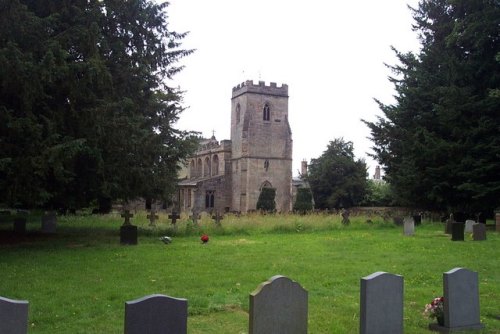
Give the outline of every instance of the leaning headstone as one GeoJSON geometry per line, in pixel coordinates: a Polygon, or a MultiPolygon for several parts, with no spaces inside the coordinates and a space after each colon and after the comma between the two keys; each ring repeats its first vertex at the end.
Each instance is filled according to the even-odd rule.
{"type": "Polygon", "coordinates": [[[43,234],[44,233],[51,234],[56,233],[57,220],[56,213],[52,211],[50,212],[46,212],[42,217],[41,229],[43,234]]]}
{"type": "Polygon", "coordinates": [[[249,297],[249,334],[303,334],[307,333],[308,315],[308,292],[297,283],[284,276],[277,275],[259,285],[256,290],[251,293],[249,297]]]}
{"type": "Polygon", "coordinates": [[[137,226],[132,225],[130,222],[130,218],[132,218],[134,214],[131,214],[129,210],[125,210],[120,216],[124,218],[124,222],[123,224],[120,228],[120,243],[126,245],[137,245],[138,241],[138,237],[137,226]]]}
{"type": "Polygon", "coordinates": [[[390,333],[392,334],[403,333],[403,276],[382,272],[376,272],[361,279],[360,300],[360,334],[383,334],[390,333]]]}
{"type": "Polygon", "coordinates": [[[473,224],[475,224],[475,221],[473,220],[466,220],[465,223],[465,227],[464,232],[467,233],[472,233],[473,231],[473,224]]]}
{"type": "Polygon", "coordinates": [[[411,217],[405,217],[404,220],[404,235],[409,236],[410,236],[414,235],[415,229],[414,219],[411,217]]]}
{"type": "Polygon", "coordinates": [[[464,229],[465,223],[461,222],[453,222],[451,225],[452,238],[450,239],[453,241],[464,241],[464,229]]]}
{"type": "Polygon", "coordinates": [[[19,234],[25,234],[26,232],[26,223],[27,221],[25,217],[16,217],[14,220],[14,233],[19,234]]]}
{"type": "Polygon", "coordinates": [[[455,330],[479,329],[484,327],[480,322],[479,286],[478,281],[478,273],[462,268],[455,268],[443,274],[444,300],[444,327],[455,330]]]}
{"type": "Polygon", "coordinates": [[[473,240],[476,241],[482,241],[486,240],[486,225],[482,223],[477,223],[473,225],[473,240]]]}
{"type": "Polygon", "coordinates": [[[156,294],[147,296],[131,301],[125,302],[125,321],[124,334],[141,334],[145,333],[152,334],[165,334],[163,333],[182,334],[187,333],[188,304],[186,299],[175,298],[163,295],[156,294]]]}
{"type": "Polygon", "coordinates": [[[28,301],[18,300],[14,300],[2,297],[0,297],[0,333],[13,334],[26,334],[28,331],[28,309],[29,305],[28,301]]]}

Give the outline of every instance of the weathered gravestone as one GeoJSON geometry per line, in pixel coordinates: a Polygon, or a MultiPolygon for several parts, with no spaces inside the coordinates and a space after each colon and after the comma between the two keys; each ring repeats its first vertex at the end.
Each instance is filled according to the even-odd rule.
{"type": "Polygon", "coordinates": [[[0,333],[11,334],[26,334],[28,331],[28,309],[29,305],[28,301],[18,300],[14,300],[2,297],[0,297],[0,333]]]}
{"type": "Polygon", "coordinates": [[[221,224],[221,220],[222,221],[224,216],[222,215],[217,211],[216,210],[215,215],[212,216],[212,218],[215,222],[215,224],[219,226],[221,224]]]}
{"type": "Polygon", "coordinates": [[[187,333],[188,304],[186,299],[175,298],[163,295],[156,294],[147,296],[131,301],[125,302],[125,321],[124,334],[141,334],[145,333],[150,334],[183,334],[187,333]]]}
{"type": "Polygon", "coordinates": [[[341,214],[342,218],[342,224],[344,225],[348,225],[350,224],[350,220],[349,218],[350,214],[349,210],[342,210],[341,214]]]}
{"type": "Polygon", "coordinates": [[[192,221],[194,226],[198,226],[198,221],[200,218],[200,214],[195,210],[193,210],[192,215],[189,217],[192,221]]]}
{"type": "Polygon", "coordinates": [[[466,220],[465,223],[465,227],[464,232],[467,233],[473,233],[473,224],[475,224],[475,221],[473,220],[466,220]]]}
{"type": "Polygon", "coordinates": [[[51,212],[47,212],[42,216],[41,221],[41,229],[42,233],[52,234],[56,233],[57,219],[56,213],[52,211],[51,212]]]}
{"type": "Polygon", "coordinates": [[[376,272],[361,279],[360,298],[360,334],[385,334],[389,333],[394,334],[403,333],[403,296],[404,292],[403,283],[403,276],[382,272],[376,272]]]}
{"type": "Polygon", "coordinates": [[[409,236],[410,236],[414,235],[415,229],[414,219],[411,217],[405,217],[404,220],[404,235],[409,236]]]}
{"type": "Polygon", "coordinates": [[[454,222],[453,214],[450,214],[449,218],[445,220],[445,234],[452,234],[452,225],[454,222]]]}
{"type": "Polygon", "coordinates": [[[134,214],[131,214],[129,210],[125,210],[120,216],[124,218],[124,222],[123,224],[120,228],[120,242],[121,244],[130,245],[137,245],[138,241],[138,237],[137,226],[132,225],[130,222],[130,218],[132,218],[134,214]]]}
{"type": "Polygon", "coordinates": [[[169,215],[168,216],[169,219],[171,219],[171,224],[175,226],[176,226],[177,219],[180,219],[181,218],[179,214],[175,211],[171,211],[173,212],[169,215]]]}
{"type": "Polygon", "coordinates": [[[307,333],[308,314],[308,293],[299,283],[295,282],[284,276],[277,275],[272,277],[267,281],[259,285],[256,290],[251,293],[249,297],[249,334],[303,334],[307,333]]]}
{"type": "Polygon", "coordinates": [[[422,219],[422,214],[416,214],[418,215],[413,215],[413,218],[415,226],[417,226],[421,225],[422,219]]]}
{"type": "Polygon", "coordinates": [[[440,326],[436,324],[431,324],[429,328],[447,332],[461,330],[469,330],[480,329],[484,327],[480,322],[479,288],[478,283],[478,273],[462,268],[455,268],[443,274],[444,304],[444,326],[440,326]]]}
{"type": "Polygon", "coordinates": [[[452,236],[451,240],[454,241],[464,241],[464,229],[465,223],[461,222],[453,222],[451,225],[451,232],[452,236]]]}
{"type": "Polygon", "coordinates": [[[473,225],[473,240],[476,241],[482,241],[486,240],[486,225],[481,223],[477,223],[473,225]]]}
{"type": "Polygon", "coordinates": [[[147,219],[150,221],[149,226],[156,226],[155,220],[159,219],[159,216],[157,215],[155,210],[151,210],[149,215],[147,215],[147,219]]]}

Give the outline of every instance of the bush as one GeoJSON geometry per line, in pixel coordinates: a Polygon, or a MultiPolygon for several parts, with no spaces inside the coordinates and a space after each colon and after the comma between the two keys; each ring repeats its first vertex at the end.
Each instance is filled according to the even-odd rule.
{"type": "Polygon", "coordinates": [[[267,212],[274,212],[276,208],[275,197],[276,193],[276,189],[272,188],[263,188],[259,196],[256,207],[258,211],[259,210],[267,212]]]}

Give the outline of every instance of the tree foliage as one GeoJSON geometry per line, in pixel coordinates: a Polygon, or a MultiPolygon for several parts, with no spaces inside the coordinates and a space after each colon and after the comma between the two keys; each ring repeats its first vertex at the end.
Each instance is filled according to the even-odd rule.
{"type": "Polygon", "coordinates": [[[352,142],[346,142],[341,138],[330,141],[326,151],[318,159],[312,159],[309,168],[309,173],[307,179],[309,181],[312,191],[316,208],[324,209],[341,208],[346,208],[358,205],[363,199],[365,195],[367,184],[366,178],[367,174],[366,163],[361,159],[356,160],[354,156],[352,142]]]}
{"type": "Polygon", "coordinates": [[[388,105],[378,102],[385,117],[379,117],[376,122],[364,122],[369,126],[374,144],[374,155],[384,167],[387,181],[391,183],[397,197],[403,204],[433,208],[470,211],[497,207],[500,203],[500,96],[498,92],[500,80],[500,56],[499,41],[500,7],[497,0],[426,0],[420,2],[418,8],[412,10],[415,22],[414,29],[419,33],[421,48],[418,54],[396,52],[400,64],[390,66],[395,75],[390,78],[396,89],[396,103],[388,105]]]}
{"type": "Polygon", "coordinates": [[[169,30],[166,11],[167,5],[145,0],[80,0],[72,1],[0,0],[0,164],[0,201],[11,205],[65,207],[81,207],[95,200],[108,204],[111,199],[152,198],[168,197],[175,183],[178,161],[184,158],[193,146],[188,133],[175,129],[174,125],[183,109],[181,92],[168,86],[168,80],[182,69],[175,63],[193,51],[181,49],[181,40],[187,35],[169,30]]]}
{"type": "Polygon", "coordinates": [[[312,193],[310,188],[298,188],[297,190],[297,194],[295,202],[293,206],[293,211],[302,214],[304,214],[313,210],[313,200],[312,193]]]}
{"type": "Polygon", "coordinates": [[[274,188],[270,188],[264,187],[262,189],[256,204],[256,209],[259,210],[266,212],[274,212],[276,209],[275,197],[276,193],[276,189],[274,188]]]}

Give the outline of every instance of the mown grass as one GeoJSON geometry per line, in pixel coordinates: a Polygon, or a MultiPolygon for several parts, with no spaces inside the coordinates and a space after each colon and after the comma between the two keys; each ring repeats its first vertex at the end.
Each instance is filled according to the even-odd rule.
{"type": "MultiPolygon", "coordinates": [[[[373,217],[371,226],[365,223],[367,217],[352,217],[350,226],[342,226],[339,216],[309,215],[226,216],[219,227],[207,216],[203,216],[197,227],[184,216],[174,231],[163,214],[157,227],[149,227],[145,212],[135,213],[132,222],[139,226],[139,244],[135,246],[119,246],[119,227],[123,220],[117,215],[59,217],[57,235],[45,236],[37,233],[40,227],[39,218],[33,216],[28,225],[29,235],[20,239],[3,238],[0,247],[0,295],[9,298],[30,300],[29,333],[123,333],[124,302],[155,293],[187,298],[189,307],[188,333],[246,333],[248,329],[248,295],[262,282],[277,274],[284,275],[300,283],[309,293],[309,333],[359,333],[359,279],[379,270],[404,275],[405,293],[405,333],[426,333],[429,320],[422,315],[423,308],[433,297],[442,295],[442,273],[456,267],[464,267],[478,272],[480,281],[481,320],[486,326],[482,333],[500,333],[500,238],[497,232],[488,232],[486,241],[474,243],[468,235],[465,242],[453,242],[443,232],[443,224],[426,222],[417,228],[415,236],[404,237],[401,228],[373,217]],[[172,244],[165,245],[158,238],[164,235],[174,236],[172,244]],[[203,233],[209,234],[210,242],[203,246],[198,237],[203,233]]],[[[4,236],[8,227],[0,226],[4,236]]]]}

